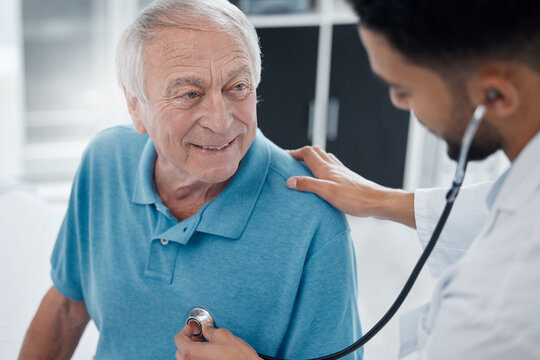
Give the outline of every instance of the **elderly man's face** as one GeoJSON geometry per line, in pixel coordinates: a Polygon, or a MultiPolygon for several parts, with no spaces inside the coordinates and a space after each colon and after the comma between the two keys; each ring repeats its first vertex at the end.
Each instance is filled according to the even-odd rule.
{"type": "Polygon", "coordinates": [[[256,94],[251,60],[245,48],[228,33],[173,28],[160,31],[156,39],[144,47],[145,86],[149,102],[145,104],[137,103],[137,111],[131,111],[136,128],[141,132],[148,132],[155,145],[160,163],[173,172],[189,180],[216,183],[225,181],[234,175],[240,162],[254,139],[257,127],[256,114],[256,94]]]}

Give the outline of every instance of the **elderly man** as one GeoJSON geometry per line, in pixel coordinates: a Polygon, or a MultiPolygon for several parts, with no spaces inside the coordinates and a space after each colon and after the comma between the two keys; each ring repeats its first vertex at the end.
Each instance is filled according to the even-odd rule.
{"type": "Polygon", "coordinates": [[[284,183],[289,176],[308,173],[304,167],[257,132],[256,111],[256,90],[260,77],[260,56],[256,32],[243,14],[226,0],[157,0],[144,10],[125,32],[118,50],[118,74],[134,125],[117,127],[100,132],[85,152],[73,186],[70,202],[52,257],[52,287],[46,295],[25,337],[20,359],[70,358],[90,317],[101,331],[95,359],[165,359],[175,357],[175,335],[181,330],[192,307],[203,307],[211,312],[218,326],[226,327],[252,344],[257,351],[287,358],[307,358],[334,351],[353,341],[361,332],[357,311],[354,251],[344,215],[314,195],[290,191],[284,183]]]}

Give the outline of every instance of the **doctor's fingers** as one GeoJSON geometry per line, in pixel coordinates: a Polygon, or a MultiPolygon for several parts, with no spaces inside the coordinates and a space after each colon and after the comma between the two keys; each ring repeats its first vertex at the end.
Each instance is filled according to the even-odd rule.
{"type": "Polygon", "coordinates": [[[227,360],[260,360],[256,352],[243,340],[235,336],[229,331],[225,329],[216,329],[212,326],[205,325],[203,328],[203,335],[209,342],[194,342],[189,340],[186,336],[180,337],[175,342],[178,349],[175,355],[177,360],[212,360],[216,359],[227,360]]]}
{"type": "Polygon", "coordinates": [[[193,344],[200,342],[205,339],[209,342],[222,340],[221,338],[229,336],[233,336],[228,330],[224,329],[216,329],[212,326],[203,322],[202,335],[197,336],[193,335],[193,328],[186,324],[182,331],[178,333],[175,337],[175,344],[178,348],[183,347],[189,347],[193,344]]]}
{"type": "Polygon", "coordinates": [[[331,161],[333,161],[335,164],[339,165],[344,166],[342,162],[332,153],[327,153],[331,161]]]}
{"type": "Polygon", "coordinates": [[[303,147],[298,149],[292,150],[286,150],[287,153],[292,156],[297,160],[302,161],[306,161],[306,158],[318,158],[321,160],[326,159],[326,157],[321,157],[321,155],[320,148],[318,152],[315,147],[311,146],[305,146],[303,147]]]}
{"type": "Polygon", "coordinates": [[[307,146],[300,149],[294,150],[289,150],[288,153],[294,158],[299,161],[304,161],[315,177],[322,177],[324,172],[330,167],[332,162],[328,156],[328,154],[322,152],[322,149],[317,150],[313,147],[307,146]]]}
{"type": "Polygon", "coordinates": [[[179,341],[185,341],[189,340],[191,342],[200,342],[204,339],[201,335],[197,336],[193,335],[193,328],[188,325],[185,325],[183,329],[176,335],[174,340],[176,345],[179,341]]]}
{"type": "Polygon", "coordinates": [[[323,149],[319,146],[315,145],[311,146],[308,147],[312,149],[311,150],[317,153],[320,157],[326,161],[331,161],[330,154],[328,153],[323,149]]]}
{"type": "Polygon", "coordinates": [[[303,146],[305,147],[295,150],[286,150],[289,154],[298,160],[303,161],[307,158],[312,157],[316,154],[322,160],[327,163],[333,163],[339,165],[344,165],[333,153],[327,152],[318,146],[303,146]]]}
{"type": "Polygon", "coordinates": [[[188,325],[186,325],[183,330],[176,335],[174,341],[176,346],[178,350],[175,354],[175,360],[201,359],[205,359],[202,354],[204,355],[205,349],[203,345],[208,345],[202,342],[202,336],[193,336],[193,329],[188,325]]]}
{"type": "Polygon", "coordinates": [[[335,182],[327,180],[304,176],[299,176],[295,177],[292,177],[287,180],[287,186],[291,189],[306,192],[310,192],[314,193],[318,195],[322,198],[330,202],[336,194],[337,188],[335,182]]]}
{"type": "Polygon", "coordinates": [[[293,150],[286,150],[289,154],[298,160],[303,161],[304,161],[305,157],[316,155],[317,155],[322,159],[328,161],[330,160],[329,153],[328,153],[320,147],[316,145],[312,146],[305,146],[301,148],[293,150]]]}
{"type": "Polygon", "coordinates": [[[208,343],[198,342],[186,342],[180,341],[182,342],[176,344],[178,350],[176,351],[175,356],[175,360],[197,360],[208,359],[205,354],[205,345],[208,345],[208,343]]]}
{"type": "Polygon", "coordinates": [[[340,165],[344,165],[342,163],[334,154],[327,152],[318,146],[314,145],[316,146],[311,146],[312,150],[317,153],[320,157],[328,163],[332,163],[340,165]]]}

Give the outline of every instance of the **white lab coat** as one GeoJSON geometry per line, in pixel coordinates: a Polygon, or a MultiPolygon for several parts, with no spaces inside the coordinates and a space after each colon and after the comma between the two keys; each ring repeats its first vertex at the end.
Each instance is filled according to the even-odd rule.
{"type": "MultiPolygon", "coordinates": [[[[540,163],[538,159],[540,152],[540,133],[538,133],[523,150],[507,172],[494,184],[482,184],[462,189],[445,229],[428,264],[434,276],[440,276],[431,304],[405,315],[402,319],[401,328],[402,344],[399,355],[404,356],[416,348],[419,359],[455,360],[512,359],[540,359],[540,163]],[[491,210],[485,205],[487,200],[491,205],[491,210]]],[[[422,244],[426,244],[444,205],[445,190],[417,191],[415,195],[415,213],[419,237],[422,244]]]]}

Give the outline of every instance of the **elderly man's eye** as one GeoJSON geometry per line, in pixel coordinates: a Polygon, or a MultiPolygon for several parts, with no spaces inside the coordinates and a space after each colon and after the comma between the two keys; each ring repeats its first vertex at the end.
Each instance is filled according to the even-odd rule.
{"type": "Polygon", "coordinates": [[[238,84],[233,87],[234,90],[241,91],[247,89],[247,85],[242,83],[238,84]]]}
{"type": "Polygon", "coordinates": [[[199,94],[196,92],[192,91],[187,93],[183,96],[189,99],[195,99],[199,94]]]}
{"type": "Polygon", "coordinates": [[[229,88],[228,92],[230,96],[235,99],[242,100],[246,98],[250,93],[250,85],[244,82],[242,82],[236,84],[229,88]]]}

